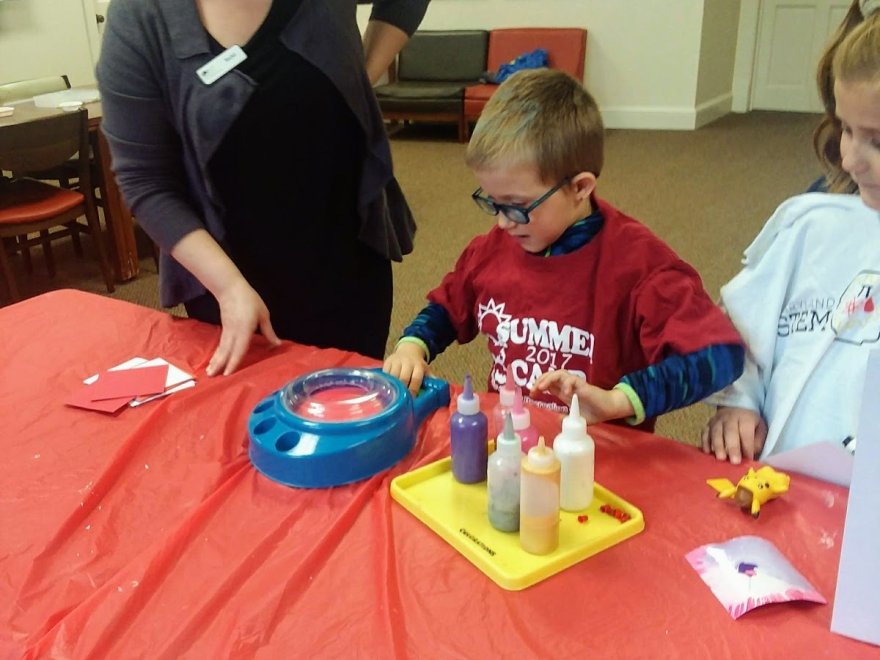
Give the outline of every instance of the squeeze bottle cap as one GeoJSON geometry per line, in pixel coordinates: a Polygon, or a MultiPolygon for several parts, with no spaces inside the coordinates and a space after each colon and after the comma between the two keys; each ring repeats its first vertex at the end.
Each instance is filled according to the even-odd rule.
{"type": "Polygon", "coordinates": [[[515,394],[518,388],[515,386],[513,377],[512,366],[509,364],[506,368],[506,378],[505,383],[499,390],[499,401],[502,406],[510,409],[514,404],[515,394]]]}
{"type": "Polygon", "coordinates": [[[466,374],[464,384],[464,392],[457,397],[457,410],[460,414],[467,415],[474,415],[480,412],[479,397],[474,393],[472,379],[470,374],[466,374]]]}
{"type": "Polygon", "coordinates": [[[569,413],[562,421],[562,429],[563,433],[575,435],[582,435],[586,434],[587,426],[586,421],[579,413],[579,401],[576,395],[573,395],[569,413]]]}
{"type": "Polygon", "coordinates": [[[508,410],[504,412],[504,427],[502,432],[496,439],[496,449],[501,453],[507,454],[510,453],[519,455],[521,452],[521,442],[520,438],[514,431],[511,414],[508,410]]]}
{"type": "Polygon", "coordinates": [[[517,389],[515,393],[514,403],[511,410],[514,430],[521,430],[530,427],[530,414],[527,408],[524,407],[523,402],[523,396],[521,390],[517,389]]]}
{"type": "Polygon", "coordinates": [[[553,450],[545,446],[544,440],[543,436],[540,436],[537,445],[528,450],[528,460],[530,465],[537,468],[548,468],[552,467],[556,460],[553,450]]]}

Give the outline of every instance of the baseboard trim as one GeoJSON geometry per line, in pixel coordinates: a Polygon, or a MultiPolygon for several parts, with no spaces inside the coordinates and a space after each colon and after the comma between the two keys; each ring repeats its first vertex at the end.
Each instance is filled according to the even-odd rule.
{"type": "Polygon", "coordinates": [[[709,100],[697,106],[696,110],[695,125],[696,129],[718,119],[732,111],[733,101],[732,93],[726,93],[709,100]]]}
{"type": "Polygon", "coordinates": [[[719,118],[730,112],[732,108],[732,94],[726,93],[694,107],[670,106],[634,106],[602,107],[601,111],[606,128],[613,129],[693,130],[719,118]]]}

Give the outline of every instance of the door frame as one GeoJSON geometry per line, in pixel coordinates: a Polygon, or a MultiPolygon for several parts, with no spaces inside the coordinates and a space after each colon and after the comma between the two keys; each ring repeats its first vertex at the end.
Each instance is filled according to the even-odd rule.
{"type": "Polygon", "coordinates": [[[93,68],[97,65],[100,49],[101,37],[99,33],[96,17],[97,14],[94,0],[82,0],[83,18],[88,40],[91,61],[93,68]]]}
{"type": "Polygon", "coordinates": [[[760,0],[741,0],[733,78],[732,99],[732,110],[740,113],[749,111],[752,107],[751,98],[752,85],[754,77],[758,36],[760,23],[761,5],[760,0]]]}

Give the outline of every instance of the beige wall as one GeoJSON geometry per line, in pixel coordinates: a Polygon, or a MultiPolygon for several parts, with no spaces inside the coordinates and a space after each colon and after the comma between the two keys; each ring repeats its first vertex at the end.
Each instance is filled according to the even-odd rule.
{"type": "MultiPolygon", "coordinates": [[[[600,103],[607,126],[621,128],[658,128],[689,129],[729,111],[740,0],[433,0],[421,29],[453,29],[528,26],[560,27],[569,26],[585,27],[588,31],[585,82],[600,103]]],[[[369,13],[369,6],[359,7],[359,20],[363,29],[369,13]]]]}
{"type": "Polygon", "coordinates": [[[94,82],[93,65],[87,31],[92,27],[86,25],[86,14],[82,0],[6,0],[0,3],[0,82],[4,82],[44,76],[67,74],[74,85],[82,85],[94,82]]]}
{"type": "MultiPolygon", "coordinates": [[[[608,127],[689,129],[728,111],[740,0],[432,0],[422,29],[451,29],[535,26],[576,26],[588,29],[585,81],[599,102],[608,127]]],[[[0,82],[67,72],[74,84],[93,83],[93,63],[88,38],[89,30],[94,31],[92,0],[5,0],[0,3],[0,82]]],[[[360,27],[365,26],[370,6],[358,7],[360,27]]]]}

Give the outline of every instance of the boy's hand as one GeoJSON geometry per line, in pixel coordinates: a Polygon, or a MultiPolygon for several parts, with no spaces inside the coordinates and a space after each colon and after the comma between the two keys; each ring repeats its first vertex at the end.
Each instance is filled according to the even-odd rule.
{"type": "Polygon", "coordinates": [[[705,453],[714,453],[718,460],[729,460],[733,464],[739,464],[743,457],[752,460],[759,456],[766,440],[768,430],[765,422],[759,413],[748,409],[731,407],[719,407],[702,432],[701,437],[702,448],[705,453]]]}
{"type": "Polygon", "coordinates": [[[428,373],[429,368],[424,351],[417,343],[403,342],[398,345],[394,353],[387,357],[383,365],[383,371],[401,380],[415,396],[419,392],[424,376],[428,373]]]}
{"type": "Polygon", "coordinates": [[[557,397],[566,405],[570,405],[573,396],[577,395],[580,414],[590,424],[633,416],[635,413],[629,400],[624,393],[618,390],[607,390],[591,385],[584,379],[564,370],[558,370],[543,374],[535,381],[529,393],[534,396],[539,393],[549,393],[557,397]]]}

